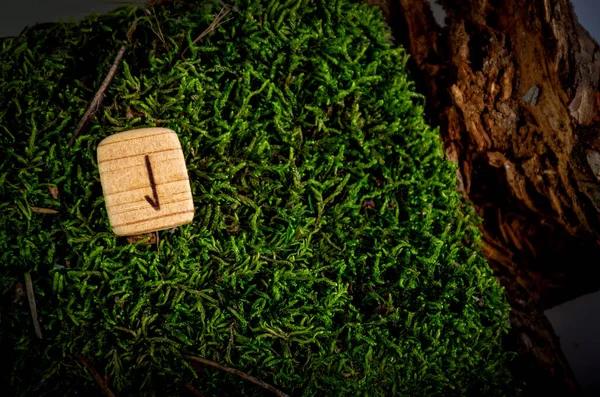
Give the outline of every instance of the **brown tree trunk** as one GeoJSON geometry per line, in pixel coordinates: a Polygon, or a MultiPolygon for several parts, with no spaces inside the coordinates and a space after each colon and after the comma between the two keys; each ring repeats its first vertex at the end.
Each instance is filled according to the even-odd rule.
{"type": "Polygon", "coordinates": [[[593,276],[594,259],[600,256],[600,182],[600,116],[599,107],[600,49],[585,29],[580,26],[568,0],[440,0],[447,14],[443,27],[436,23],[427,0],[389,0],[384,6],[395,36],[410,51],[412,72],[427,100],[427,113],[433,125],[439,125],[448,158],[457,163],[459,184],[483,219],[484,251],[503,286],[513,309],[511,315],[513,348],[520,352],[514,368],[528,383],[524,394],[579,395],[581,391],[561,351],[559,342],[543,310],[599,288],[600,280],[593,276]]]}

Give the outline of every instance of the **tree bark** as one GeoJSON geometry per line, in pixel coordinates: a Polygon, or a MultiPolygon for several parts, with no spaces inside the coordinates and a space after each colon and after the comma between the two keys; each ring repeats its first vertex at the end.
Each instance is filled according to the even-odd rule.
{"type": "Polygon", "coordinates": [[[427,97],[426,111],[431,123],[439,126],[447,157],[458,164],[459,185],[483,220],[484,252],[505,290],[512,309],[511,318],[513,347],[520,354],[514,368],[528,383],[524,394],[579,395],[581,391],[561,350],[559,341],[544,314],[544,310],[599,288],[600,280],[589,273],[600,252],[600,182],[600,94],[597,89],[600,78],[600,47],[580,25],[568,0],[439,0],[447,14],[443,26],[437,23],[427,0],[390,0],[383,5],[395,37],[411,54],[410,67],[420,89],[427,97]]]}

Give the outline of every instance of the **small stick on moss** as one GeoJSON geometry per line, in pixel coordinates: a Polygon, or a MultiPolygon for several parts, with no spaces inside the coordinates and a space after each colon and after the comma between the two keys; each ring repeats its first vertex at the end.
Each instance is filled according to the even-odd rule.
{"type": "Polygon", "coordinates": [[[35,213],[48,214],[58,214],[59,212],[59,211],[52,209],[45,208],[39,207],[31,207],[31,211],[35,213]]]}
{"type": "Polygon", "coordinates": [[[156,10],[152,7],[152,12],[150,12],[149,8],[145,9],[148,15],[153,15],[157,25],[158,32],[154,31],[155,30],[151,27],[152,30],[162,42],[164,44],[166,44],[166,42],[160,26],[160,23],[156,14],[156,10]]]}
{"type": "Polygon", "coordinates": [[[228,6],[224,6],[220,11],[208,28],[203,31],[192,43],[192,44],[196,44],[203,38],[211,32],[215,30],[220,24],[221,20],[231,12],[231,8],[228,6]]]}
{"type": "Polygon", "coordinates": [[[126,49],[126,45],[123,45],[116,56],[110,69],[103,82],[83,116],[76,128],[76,129],[68,144],[71,148],[73,145],[77,137],[85,127],[91,118],[99,108],[104,98],[106,90],[112,81],[116,73],[118,66],[122,59],[126,49]]]}
{"type": "Polygon", "coordinates": [[[25,275],[25,280],[27,296],[34,326],[35,332],[39,339],[43,339],[41,329],[38,318],[37,309],[32,281],[31,276],[28,271],[25,275]]]}
{"type": "Polygon", "coordinates": [[[157,254],[160,255],[160,246],[159,231],[156,231],[156,240],[157,250],[157,254]]]}
{"type": "Polygon", "coordinates": [[[99,374],[88,360],[79,354],[75,356],[86,368],[90,373],[96,382],[102,389],[104,393],[107,397],[116,397],[114,393],[110,389],[99,374]]]}
{"type": "Polygon", "coordinates": [[[233,368],[227,367],[210,360],[193,356],[185,355],[184,356],[185,359],[196,362],[211,366],[218,369],[228,373],[236,375],[257,385],[271,392],[279,397],[288,397],[290,396],[284,393],[272,386],[245,373],[239,370],[233,368]]]}
{"type": "MultiPolygon", "coordinates": [[[[215,18],[207,28],[197,37],[193,40],[192,44],[195,45],[207,35],[213,31],[217,29],[224,17],[228,15],[231,11],[231,8],[228,6],[223,6],[215,18]]],[[[188,49],[187,47],[183,52],[181,56],[185,54],[188,49]]]]}
{"type": "Polygon", "coordinates": [[[185,384],[186,389],[195,397],[204,397],[204,395],[194,387],[191,383],[187,382],[185,384]]]}

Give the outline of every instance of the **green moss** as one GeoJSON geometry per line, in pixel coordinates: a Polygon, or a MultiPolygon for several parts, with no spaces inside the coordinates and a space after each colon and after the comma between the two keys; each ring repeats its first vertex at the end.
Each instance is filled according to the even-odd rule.
{"type": "Polygon", "coordinates": [[[3,358],[14,368],[0,376],[15,394],[64,395],[65,390],[101,391],[73,355],[83,354],[101,374],[107,373],[117,395],[179,395],[189,381],[206,395],[262,394],[255,385],[208,367],[196,371],[180,357],[188,353],[233,366],[294,395],[489,395],[510,393],[502,339],[507,330],[508,304],[478,248],[480,237],[472,210],[463,204],[456,190],[455,167],[445,160],[437,132],[423,122],[423,98],[417,94],[405,70],[406,52],[392,44],[379,10],[348,1],[251,1],[241,1],[226,22],[196,45],[190,44],[210,23],[220,7],[211,3],[157,6],[150,15],[137,8],[123,8],[105,16],[32,30],[21,40],[3,39],[0,52],[0,287],[2,298],[0,332],[3,358]],[[175,130],[182,141],[197,210],[192,224],[160,233],[160,247],[132,244],[111,234],[95,160],[97,143],[112,133],[144,126],[163,126],[175,130]],[[72,149],[66,144],[124,40],[130,24],[137,19],[137,31],[100,110],[72,149]],[[18,293],[27,271],[33,277],[44,340],[37,340],[26,300],[18,293]],[[56,216],[31,212],[33,206],[59,210],[56,216]],[[53,199],[47,186],[58,186],[60,199],[53,199]]]}

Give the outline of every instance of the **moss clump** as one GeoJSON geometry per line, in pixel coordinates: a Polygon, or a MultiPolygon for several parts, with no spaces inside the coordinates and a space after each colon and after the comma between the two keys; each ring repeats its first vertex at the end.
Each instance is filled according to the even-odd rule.
{"type": "Polygon", "coordinates": [[[181,354],[195,355],[235,367],[294,395],[479,395],[502,394],[509,379],[501,340],[507,329],[507,304],[476,244],[480,238],[471,210],[463,206],[456,190],[455,169],[445,158],[436,132],[424,123],[422,99],[415,91],[405,70],[406,52],[392,45],[379,11],[350,1],[242,1],[218,30],[194,46],[191,41],[210,24],[219,7],[214,3],[160,5],[149,11],[125,7],[105,16],[32,30],[21,40],[3,39],[0,52],[0,220],[1,354],[13,370],[0,375],[15,394],[62,395],[68,390],[101,391],[75,357],[79,353],[90,361],[118,395],[179,395],[188,381],[207,395],[262,394],[255,385],[208,367],[193,368],[181,354]],[[112,133],[143,126],[163,126],[176,130],[183,144],[197,210],[194,223],[161,233],[159,246],[132,244],[111,234],[101,192],[94,151],[99,141],[112,133]],[[101,109],[72,149],[66,144],[135,19],[138,28],[101,109]],[[36,339],[26,299],[20,294],[25,272],[32,272],[44,340],[36,339]],[[59,210],[55,215],[32,212],[32,206],[59,210]],[[60,196],[55,200],[48,187],[57,186],[60,196]]]}

